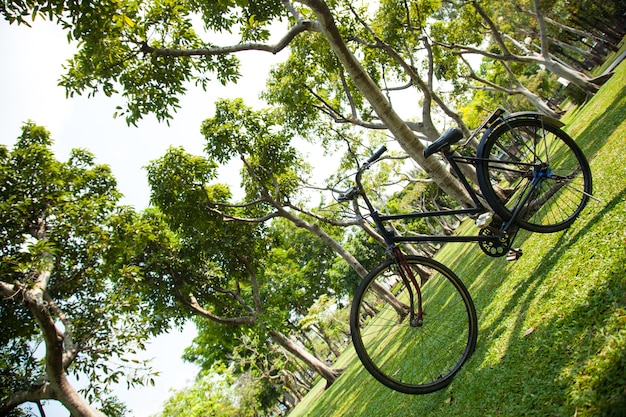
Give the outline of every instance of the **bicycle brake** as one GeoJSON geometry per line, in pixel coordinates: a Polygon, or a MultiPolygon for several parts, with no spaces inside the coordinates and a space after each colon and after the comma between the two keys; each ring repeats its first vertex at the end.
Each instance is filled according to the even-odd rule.
{"type": "Polygon", "coordinates": [[[337,201],[341,203],[342,202],[352,201],[357,195],[359,190],[355,187],[351,187],[344,193],[340,193],[337,198],[337,201]]]}

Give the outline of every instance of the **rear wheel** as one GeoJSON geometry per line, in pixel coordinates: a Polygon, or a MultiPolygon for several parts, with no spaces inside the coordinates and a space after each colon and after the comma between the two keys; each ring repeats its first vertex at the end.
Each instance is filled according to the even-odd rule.
{"type": "Polygon", "coordinates": [[[470,294],[457,276],[448,268],[432,259],[414,256],[406,256],[407,262],[417,281],[417,290],[402,279],[395,261],[389,260],[379,265],[366,276],[355,293],[350,316],[351,333],[356,352],[366,369],[380,382],[392,389],[409,394],[426,394],[446,387],[475,349],[477,337],[477,317],[470,294]],[[409,313],[410,292],[417,303],[418,290],[421,297],[423,314],[422,320],[411,320],[409,313]]]}
{"type": "Polygon", "coordinates": [[[523,118],[506,121],[480,142],[478,151],[479,161],[477,165],[479,185],[485,198],[494,211],[505,220],[510,220],[514,215],[517,226],[531,231],[547,233],[562,230],[570,226],[585,206],[592,191],[592,180],[590,168],[583,153],[571,137],[558,127],[544,120],[523,118]]]}

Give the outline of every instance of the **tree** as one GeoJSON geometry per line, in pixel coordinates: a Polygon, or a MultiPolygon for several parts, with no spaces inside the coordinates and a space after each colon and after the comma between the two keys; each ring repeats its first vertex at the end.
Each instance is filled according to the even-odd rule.
{"type": "MultiPolygon", "coordinates": [[[[505,63],[514,62],[541,65],[553,73],[575,84],[585,91],[594,94],[599,87],[598,81],[556,59],[552,53],[551,45],[543,8],[539,0],[533,0],[531,8],[533,9],[533,21],[529,21],[527,13],[516,13],[512,3],[470,1],[469,3],[476,14],[466,13],[460,16],[471,20],[464,22],[452,21],[451,26],[460,25],[466,27],[468,23],[473,27],[485,27],[483,35],[489,39],[489,47],[485,49],[479,45],[484,38],[480,37],[468,43],[458,38],[449,39],[445,45],[461,55],[470,54],[476,54],[505,63]],[[515,29],[527,27],[536,27],[535,33],[538,39],[538,45],[534,45],[532,39],[528,37],[528,33],[521,33],[515,29]],[[511,17],[517,18],[518,22],[512,22],[511,17]]],[[[447,30],[441,33],[452,33],[459,34],[459,30],[453,31],[447,30]]]]}
{"type": "Polygon", "coordinates": [[[120,208],[116,205],[120,196],[108,167],[95,164],[93,156],[84,150],[74,149],[66,163],[57,161],[51,151],[52,140],[47,130],[28,122],[12,151],[0,146],[0,233],[2,244],[0,248],[0,314],[2,325],[0,349],[2,368],[0,388],[0,414],[6,415],[17,412],[15,408],[26,402],[39,402],[43,400],[58,400],[75,416],[123,415],[125,408],[109,392],[110,384],[126,379],[129,385],[142,384],[150,380],[145,364],[134,365],[131,355],[134,350],[141,349],[145,338],[160,331],[162,323],[146,319],[135,305],[133,296],[116,292],[115,277],[119,272],[105,263],[103,254],[118,244],[111,236],[111,219],[120,208]],[[69,375],[86,376],[88,382],[81,395],[70,383],[69,375]],[[113,359],[121,365],[112,365],[113,359]]]}
{"type": "MultiPolygon", "coordinates": [[[[210,202],[204,209],[220,216],[226,221],[233,221],[243,223],[263,223],[276,218],[284,218],[295,226],[306,230],[316,236],[346,262],[361,278],[366,275],[367,271],[356,258],[335,239],[332,232],[333,227],[355,225],[367,226],[363,217],[347,221],[339,221],[319,215],[297,203],[301,196],[299,192],[306,166],[298,156],[294,146],[291,142],[293,138],[288,130],[280,130],[273,111],[253,111],[238,100],[231,101],[223,100],[216,105],[216,116],[205,120],[202,131],[207,139],[207,153],[223,163],[237,156],[243,161],[242,179],[246,192],[245,200],[238,204],[227,204],[217,201],[210,202]]],[[[399,311],[403,311],[406,307],[387,290],[380,286],[381,295],[386,296],[399,311]]],[[[166,201],[173,201],[169,191],[163,195],[166,201]]],[[[202,184],[195,183],[196,190],[202,184]]],[[[158,190],[168,190],[160,186],[158,190]]]]}
{"type": "Polygon", "coordinates": [[[299,323],[300,328],[304,331],[311,331],[324,342],[332,355],[339,358],[343,345],[343,341],[349,337],[349,328],[346,308],[340,308],[340,305],[335,298],[329,298],[327,294],[322,294],[310,308],[307,315],[302,318],[299,323]]]}
{"type": "MultiPolygon", "coordinates": [[[[159,209],[145,214],[151,217],[137,218],[135,228],[144,231],[139,235],[122,234],[128,238],[126,254],[116,256],[122,267],[136,271],[140,278],[129,277],[127,288],[142,293],[155,312],[178,317],[190,312],[221,325],[255,329],[257,333],[270,338],[310,366],[332,383],[339,373],[309,353],[300,345],[281,332],[291,312],[309,308],[306,294],[295,294],[303,288],[316,288],[315,278],[321,275],[298,273],[302,265],[279,262],[286,257],[273,246],[272,237],[267,234],[265,221],[284,215],[293,217],[283,206],[297,185],[295,173],[301,165],[295,160],[295,150],[288,145],[283,134],[274,134],[270,119],[245,114],[252,111],[237,101],[217,107],[217,116],[223,123],[205,123],[204,129],[214,131],[207,145],[215,159],[224,162],[239,153],[247,168],[243,183],[249,202],[233,204],[227,186],[210,183],[215,179],[217,163],[187,154],[181,149],[170,149],[166,155],[148,166],[149,181],[152,188],[152,201],[159,209]],[[243,113],[233,118],[232,108],[243,113]],[[275,187],[272,199],[267,187],[275,187]],[[168,305],[177,311],[166,311],[168,305]]],[[[321,264],[315,256],[303,261],[305,268],[307,263],[321,264]]]]}
{"type": "MultiPolygon", "coordinates": [[[[2,10],[5,19],[26,24],[26,16],[39,16],[58,22],[66,28],[70,39],[79,41],[80,47],[61,80],[69,95],[102,92],[109,96],[121,92],[126,101],[115,113],[134,125],[147,114],[154,113],[159,120],[168,120],[179,105],[178,98],[193,83],[206,89],[211,76],[223,83],[234,82],[240,77],[236,53],[253,50],[277,54],[289,46],[292,54],[287,65],[277,70],[271,82],[275,87],[267,97],[292,109],[284,123],[295,127],[297,121],[308,120],[296,127],[303,136],[310,129],[313,112],[332,117],[335,122],[370,128],[387,129],[404,149],[437,183],[449,195],[462,205],[471,204],[471,200],[463,188],[437,158],[423,158],[424,141],[437,139],[439,131],[431,116],[438,109],[467,131],[461,117],[452,108],[456,92],[445,95],[439,83],[460,74],[453,55],[443,53],[437,45],[445,44],[461,55],[477,53],[500,62],[508,74],[509,86],[488,85],[510,94],[523,94],[543,111],[550,113],[537,92],[524,86],[511,67],[511,62],[543,65],[558,76],[568,79],[590,93],[598,89],[592,78],[563,64],[553,57],[554,47],[543,16],[548,4],[522,2],[526,9],[534,10],[534,17],[518,10],[512,4],[500,2],[383,1],[357,7],[347,3],[318,0],[281,0],[174,3],[117,1],[110,0],[87,5],[68,2],[8,1],[2,10]],[[422,120],[418,122],[402,121],[388,96],[397,87],[388,87],[387,82],[399,82],[418,91],[422,102],[422,120]],[[532,23],[540,41],[537,52],[520,40],[518,28],[527,26],[532,23]],[[218,46],[214,39],[222,32],[238,32],[240,42],[227,46],[218,46]],[[513,17],[521,23],[515,25],[498,25],[497,16],[513,17]],[[445,36],[438,39],[435,20],[446,22],[445,36]],[[488,51],[479,47],[486,38],[492,39],[488,51]],[[304,117],[294,116],[297,111],[303,111],[304,117]]],[[[318,122],[317,132],[332,131],[318,122]]]]}
{"type": "Polygon", "coordinates": [[[543,3],[544,8],[552,18],[546,17],[546,23],[555,26],[562,35],[554,34],[559,38],[568,33],[568,38],[579,44],[591,47],[591,54],[598,54],[602,47],[616,52],[619,48],[619,44],[626,33],[626,24],[624,24],[623,16],[626,9],[624,3],[618,0],[611,0],[600,2],[589,0],[575,0],[569,1],[551,0],[543,3]]]}
{"type": "MultiPolygon", "coordinates": [[[[227,353],[251,330],[263,340],[268,338],[311,367],[331,384],[341,372],[328,366],[289,336],[294,327],[289,324],[292,317],[304,314],[320,295],[328,291],[332,281],[326,280],[325,272],[332,263],[323,260],[334,250],[362,277],[368,272],[333,236],[341,236],[335,227],[345,224],[357,225],[358,221],[340,223],[304,209],[299,203],[306,200],[300,190],[305,181],[306,166],[299,157],[292,143],[293,137],[277,125],[274,113],[268,110],[255,111],[247,107],[239,100],[224,100],[217,103],[215,116],[203,122],[202,132],[207,138],[207,159],[187,154],[183,149],[171,148],[165,156],[148,166],[148,176],[152,191],[152,201],[160,211],[157,225],[152,228],[170,236],[163,239],[148,238],[143,245],[150,248],[154,239],[162,249],[145,249],[131,241],[126,247],[138,247],[135,257],[123,261],[132,267],[144,270],[149,274],[128,284],[144,293],[146,300],[167,299],[163,303],[170,306],[178,302],[200,317],[221,325],[238,327],[226,330],[227,339],[218,341],[219,349],[209,355],[219,358],[220,352],[227,353]],[[235,157],[242,161],[242,185],[246,194],[241,202],[234,202],[228,188],[214,183],[217,165],[227,163],[235,157]],[[315,234],[321,240],[313,242],[300,232],[293,232],[285,224],[315,234]],[[169,256],[148,256],[155,251],[169,256]]],[[[386,298],[395,299],[389,291],[380,287],[386,298]]],[[[405,306],[396,299],[396,308],[404,312],[405,306]]]]}
{"type": "Polygon", "coordinates": [[[217,365],[213,367],[208,371],[202,371],[193,383],[193,385],[174,392],[167,401],[163,410],[159,416],[163,417],[178,416],[183,415],[193,417],[254,417],[275,415],[267,411],[275,406],[275,401],[266,401],[266,399],[275,399],[275,393],[272,388],[265,385],[261,380],[251,377],[250,373],[236,374],[231,367],[217,365]]]}
{"type": "Polygon", "coordinates": [[[173,392],[169,399],[165,403],[164,408],[160,415],[166,417],[184,415],[192,417],[202,417],[207,416],[224,417],[247,416],[251,414],[243,414],[230,399],[237,395],[232,387],[234,377],[222,369],[220,373],[216,372],[198,375],[192,386],[173,392]]]}

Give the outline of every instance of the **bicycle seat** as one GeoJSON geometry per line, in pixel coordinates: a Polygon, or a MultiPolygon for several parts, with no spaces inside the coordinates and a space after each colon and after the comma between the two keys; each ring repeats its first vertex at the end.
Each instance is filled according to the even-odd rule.
{"type": "Polygon", "coordinates": [[[456,128],[451,128],[446,131],[435,141],[424,149],[423,154],[426,159],[433,154],[447,149],[453,144],[457,143],[459,141],[463,138],[463,133],[460,129],[456,128]]]}

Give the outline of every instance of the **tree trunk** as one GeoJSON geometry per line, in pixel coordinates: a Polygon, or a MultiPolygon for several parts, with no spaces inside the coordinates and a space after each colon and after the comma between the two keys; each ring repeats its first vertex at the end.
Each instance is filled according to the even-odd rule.
{"type": "Polygon", "coordinates": [[[539,53],[528,50],[525,46],[510,36],[504,35],[500,32],[483,8],[475,0],[471,4],[485,21],[489,28],[494,39],[499,45],[502,51],[501,55],[470,48],[464,48],[466,52],[474,52],[495,59],[508,62],[532,63],[546,66],[547,70],[575,84],[588,93],[595,93],[599,87],[593,83],[591,78],[581,72],[555,61],[550,55],[549,50],[549,42],[546,29],[546,23],[540,8],[539,0],[534,0],[535,15],[539,26],[539,31],[541,44],[539,53]],[[504,37],[516,45],[515,46],[521,50],[525,50],[528,55],[524,56],[516,55],[512,54],[508,49],[504,41],[504,37]]]}
{"type": "MultiPolygon", "coordinates": [[[[328,245],[350,265],[362,279],[366,276],[368,272],[353,255],[337,242],[317,225],[309,223],[290,213],[271,200],[270,196],[266,194],[266,201],[272,203],[282,216],[292,222],[298,227],[305,228],[321,238],[324,243],[328,245]]],[[[399,315],[403,317],[407,315],[408,311],[408,307],[401,302],[387,289],[375,282],[372,285],[379,295],[389,302],[394,308],[399,315]]]]}
{"type": "Polygon", "coordinates": [[[327,381],[327,387],[329,387],[341,374],[344,370],[334,369],[328,366],[323,362],[313,356],[304,348],[281,333],[276,331],[270,331],[270,335],[273,341],[275,342],[304,362],[313,369],[327,381]]]}
{"type": "MultiPolygon", "coordinates": [[[[94,409],[83,399],[69,382],[66,375],[63,362],[64,346],[64,339],[63,334],[55,325],[54,320],[51,316],[46,305],[42,302],[44,298],[37,294],[30,294],[26,296],[29,309],[36,318],[43,331],[46,348],[46,373],[49,379],[51,390],[56,393],[56,397],[70,412],[72,416],[80,417],[102,417],[104,414],[94,409]]],[[[28,290],[27,294],[33,292],[28,290]]]]}
{"type": "MultiPolygon", "coordinates": [[[[43,253],[42,258],[43,268],[31,272],[36,278],[29,289],[23,283],[5,284],[0,286],[0,294],[4,295],[8,292],[12,298],[20,293],[25,306],[38,323],[45,343],[45,367],[46,371],[40,382],[26,390],[18,392],[12,395],[7,402],[0,407],[0,414],[8,413],[14,408],[26,401],[34,402],[46,399],[55,399],[59,401],[69,410],[71,415],[75,417],[104,417],[104,414],[94,409],[81,397],[68,380],[66,373],[67,368],[75,356],[73,342],[71,338],[71,324],[64,321],[65,333],[58,328],[51,312],[54,308],[54,302],[47,292],[48,284],[51,276],[53,256],[49,253],[43,253]]],[[[38,221],[30,227],[29,233],[38,240],[46,240],[46,226],[44,221],[38,221]]]]}
{"type": "Polygon", "coordinates": [[[330,336],[326,332],[321,324],[317,323],[318,324],[312,324],[309,329],[320,339],[325,343],[329,350],[329,354],[328,355],[332,354],[336,357],[339,357],[340,352],[332,341],[330,336]]]}
{"type": "Polygon", "coordinates": [[[294,384],[298,383],[296,376],[289,372],[282,370],[283,375],[282,382],[283,380],[283,385],[286,389],[286,390],[290,392],[293,399],[292,404],[295,406],[303,397],[302,393],[298,389],[294,384]],[[292,384],[292,380],[294,381],[292,384]]]}
{"type": "MultiPolygon", "coordinates": [[[[70,412],[73,417],[104,417],[104,414],[92,408],[78,393],[70,383],[65,372],[64,357],[64,333],[56,327],[54,319],[51,315],[48,306],[43,297],[44,290],[36,287],[33,289],[23,291],[24,302],[27,307],[38,323],[44,338],[46,350],[45,354],[46,374],[41,383],[25,391],[18,392],[12,395],[10,399],[0,407],[0,414],[4,415],[25,401],[34,401],[52,399],[60,401],[70,412]]],[[[44,275],[50,272],[43,272],[44,275]]]]}
{"type": "Polygon", "coordinates": [[[337,347],[334,344],[331,339],[331,338],[326,332],[322,326],[317,326],[317,332],[321,339],[325,342],[329,349],[335,357],[339,357],[341,353],[337,347]]]}
{"type": "Polygon", "coordinates": [[[368,101],[378,116],[390,131],[406,153],[418,163],[433,179],[443,190],[463,206],[472,206],[471,199],[463,187],[446,169],[444,165],[436,158],[424,158],[423,151],[425,147],[395,111],[379,87],[372,79],[347,47],[334,21],[332,14],[324,1],[320,0],[300,0],[300,2],[310,7],[316,15],[320,25],[320,30],[328,40],[331,48],[350,76],[355,85],[368,101]]]}
{"type": "Polygon", "coordinates": [[[572,82],[577,85],[585,91],[593,94],[598,90],[598,86],[597,86],[591,82],[589,77],[582,73],[559,63],[553,60],[549,53],[549,41],[548,39],[546,25],[539,0],[533,0],[534,4],[535,12],[540,31],[541,45],[541,55],[544,59],[544,64],[548,70],[572,82]]]}

